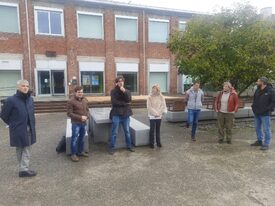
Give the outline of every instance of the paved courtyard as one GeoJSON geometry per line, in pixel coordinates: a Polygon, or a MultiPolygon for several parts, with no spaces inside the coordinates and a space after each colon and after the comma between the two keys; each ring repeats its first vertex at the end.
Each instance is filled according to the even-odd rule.
{"type": "MultiPolygon", "coordinates": [[[[119,150],[112,156],[107,154],[105,145],[91,145],[90,158],[82,158],[80,162],[74,163],[63,153],[57,155],[55,148],[65,128],[65,113],[57,113],[55,114],[37,114],[37,134],[38,140],[32,150],[32,168],[38,171],[38,176],[31,178],[18,178],[15,149],[9,147],[8,131],[1,120],[0,125],[0,205],[8,206],[13,205],[37,206],[44,205],[61,205],[122,206],[126,205],[149,206],[171,206],[175,205],[192,206],[260,206],[275,205],[275,146],[265,153],[256,148],[252,148],[248,145],[255,140],[255,132],[251,121],[238,123],[233,132],[233,145],[217,144],[216,125],[212,122],[201,122],[197,136],[198,141],[194,143],[190,141],[190,130],[180,127],[181,123],[170,123],[163,121],[161,129],[163,149],[151,149],[147,147],[137,147],[135,153],[130,153],[125,150],[119,150]]],[[[145,109],[134,109],[136,118],[148,124],[145,109]]]]}

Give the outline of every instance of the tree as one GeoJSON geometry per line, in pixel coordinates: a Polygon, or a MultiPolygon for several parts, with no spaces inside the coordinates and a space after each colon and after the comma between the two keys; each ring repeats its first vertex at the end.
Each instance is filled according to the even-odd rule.
{"type": "Polygon", "coordinates": [[[221,86],[224,81],[228,80],[232,81],[235,87],[240,94],[244,91],[261,76],[266,76],[271,79],[275,80],[275,24],[274,19],[264,19],[257,13],[255,8],[247,4],[239,4],[233,9],[222,9],[220,13],[212,15],[197,16],[188,22],[186,31],[182,32],[176,31],[172,33],[168,45],[171,52],[175,54],[176,58],[176,63],[179,73],[189,75],[198,80],[203,84],[210,84],[216,89],[221,86]]]}

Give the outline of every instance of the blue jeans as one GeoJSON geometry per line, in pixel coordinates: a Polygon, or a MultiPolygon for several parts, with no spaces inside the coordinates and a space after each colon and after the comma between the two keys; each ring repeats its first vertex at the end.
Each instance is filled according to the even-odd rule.
{"type": "Polygon", "coordinates": [[[255,125],[256,133],[258,141],[262,141],[264,145],[269,145],[272,137],[270,125],[271,123],[271,117],[269,116],[255,115],[255,125]],[[264,138],[263,137],[262,126],[263,128],[264,134],[264,138]],[[262,140],[264,139],[264,141],[262,140]]]}
{"type": "Polygon", "coordinates": [[[130,121],[130,117],[129,116],[125,117],[117,115],[116,115],[112,117],[112,132],[111,137],[109,143],[110,150],[115,148],[116,139],[118,132],[118,131],[120,124],[122,124],[125,136],[125,141],[128,149],[131,148],[132,148],[132,144],[131,139],[129,125],[130,121]]]}
{"type": "Polygon", "coordinates": [[[86,123],[72,123],[72,129],[71,146],[71,155],[74,155],[78,153],[82,153],[84,150],[84,138],[86,131],[87,126],[86,123]]]}
{"type": "Polygon", "coordinates": [[[200,111],[201,110],[188,109],[188,120],[187,120],[189,125],[192,125],[191,137],[194,138],[195,136],[196,131],[199,117],[200,111]]]}

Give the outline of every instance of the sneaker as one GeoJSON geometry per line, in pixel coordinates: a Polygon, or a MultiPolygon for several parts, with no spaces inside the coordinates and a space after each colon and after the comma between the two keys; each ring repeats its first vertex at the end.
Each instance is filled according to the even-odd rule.
{"type": "Polygon", "coordinates": [[[127,150],[131,152],[135,152],[136,151],[132,148],[128,148],[127,150]]]}
{"type": "Polygon", "coordinates": [[[89,154],[87,152],[83,152],[79,154],[78,155],[78,156],[87,157],[89,157],[89,154]]]}
{"type": "Polygon", "coordinates": [[[255,141],[255,142],[250,145],[252,146],[263,146],[262,141],[259,140],[255,141]]]}
{"type": "Polygon", "coordinates": [[[108,154],[113,155],[115,152],[115,150],[113,149],[109,149],[108,152],[108,154]]]}
{"type": "Polygon", "coordinates": [[[32,177],[37,175],[38,174],[34,171],[30,170],[26,171],[20,171],[19,173],[19,177],[32,177]]]}
{"type": "Polygon", "coordinates": [[[221,139],[219,139],[218,142],[219,144],[223,144],[221,143],[225,142],[221,139]]]}
{"type": "Polygon", "coordinates": [[[154,149],[154,145],[150,145],[148,146],[152,149],[154,149]]]}
{"type": "Polygon", "coordinates": [[[78,162],[79,160],[79,159],[76,155],[72,155],[71,158],[72,161],[74,162],[78,162]]]}
{"type": "Polygon", "coordinates": [[[156,147],[160,147],[161,149],[162,145],[161,143],[156,145],[158,146],[156,147]]]}
{"type": "Polygon", "coordinates": [[[232,141],[231,140],[227,140],[227,144],[232,144],[232,141]]]}
{"type": "Polygon", "coordinates": [[[269,146],[268,145],[265,145],[261,146],[260,150],[263,150],[264,151],[269,149],[269,146]]]}
{"type": "Polygon", "coordinates": [[[194,136],[192,136],[191,139],[192,141],[196,141],[196,137],[194,136]]]}

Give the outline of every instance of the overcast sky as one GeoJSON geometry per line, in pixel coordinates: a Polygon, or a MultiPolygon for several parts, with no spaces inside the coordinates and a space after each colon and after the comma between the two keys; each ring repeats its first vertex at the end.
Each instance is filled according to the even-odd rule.
{"type": "MultiPolygon", "coordinates": [[[[228,8],[233,6],[234,2],[239,2],[242,0],[112,0],[115,1],[130,3],[151,6],[162,7],[180,9],[184,10],[188,10],[204,12],[211,12],[219,10],[220,7],[224,7],[228,8]]],[[[250,4],[258,9],[258,12],[261,8],[268,7],[272,7],[273,9],[273,13],[275,13],[275,0],[247,0],[250,4]]]]}

